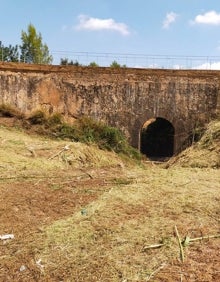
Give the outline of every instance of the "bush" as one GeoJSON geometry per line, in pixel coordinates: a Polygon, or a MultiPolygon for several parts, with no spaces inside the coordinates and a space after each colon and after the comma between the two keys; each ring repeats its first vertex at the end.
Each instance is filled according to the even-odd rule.
{"type": "Polygon", "coordinates": [[[96,62],[92,62],[87,66],[92,67],[99,67],[99,66],[96,62]]]}
{"type": "Polygon", "coordinates": [[[117,153],[122,153],[129,156],[129,157],[137,159],[141,159],[141,155],[140,152],[131,146],[129,144],[126,138],[122,132],[116,128],[108,126],[106,124],[99,122],[87,117],[84,117],[78,120],[78,126],[80,131],[81,131],[84,138],[84,142],[91,142],[95,143],[102,149],[112,150],[117,153]]]}
{"type": "Polygon", "coordinates": [[[114,60],[111,64],[110,67],[113,68],[120,68],[121,66],[118,62],[114,60]]]}
{"type": "Polygon", "coordinates": [[[45,124],[45,123],[47,120],[46,115],[43,111],[39,110],[35,111],[28,119],[29,120],[31,124],[35,125],[39,124],[40,125],[45,124]]]}
{"type": "Polygon", "coordinates": [[[50,126],[54,126],[59,125],[63,123],[63,118],[61,114],[57,113],[56,113],[52,115],[47,118],[47,124],[50,126]]]}
{"type": "Polygon", "coordinates": [[[77,120],[71,125],[64,122],[62,116],[59,114],[55,114],[48,116],[42,111],[37,111],[31,115],[28,120],[33,125],[39,125],[36,132],[43,134],[62,139],[66,139],[77,142],[81,142],[89,144],[97,144],[100,149],[112,150],[117,153],[121,153],[135,159],[140,159],[141,155],[139,151],[130,146],[122,132],[116,128],[108,126],[101,122],[96,121],[88,117],[83,117],[77,120]]]}

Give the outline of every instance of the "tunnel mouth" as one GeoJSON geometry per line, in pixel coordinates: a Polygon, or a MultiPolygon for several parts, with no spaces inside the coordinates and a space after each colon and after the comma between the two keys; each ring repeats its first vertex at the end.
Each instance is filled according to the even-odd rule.
{"type": "Polygon", "coordinates": [[[142,154],[146,155],[149,159],[159,161],[165,161],[172,157],[174,153],[174,140],[175,130],[172,124],[167,120],[163,118],[159,117],[155,118],[153,118],[145,122],[143,126],[141,131],[140,146],[140,150],[142,154]]]}

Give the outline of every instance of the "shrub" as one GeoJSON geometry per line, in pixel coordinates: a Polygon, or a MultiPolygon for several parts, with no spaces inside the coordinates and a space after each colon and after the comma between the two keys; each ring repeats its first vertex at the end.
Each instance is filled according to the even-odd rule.
{"type": "Polygon", "coordinates": [[[45,123],[47,120],[46,115],[43,111],[39,110],[35,111],[28,119],[29,120],[31,124],[35,125],[39,124],[40,125],[45,124],[45,123]]]}
{"type": "Polygon", "coordinates": [[[37,132],[42,134],[46,134],[53,137],[64,139],[68,139],[72,141],[97,144],[100,149],[104,149],[111,150],[117,153],[121,153],[135,159],[140,159],[141,157],[140,153],[135,149],[129,145],[125,137],[121,131],[113,127],[108,126],[105,124],[88,117],[83,117],[77,120],[71,125],[64,122],[60,114],[54,114],[48,117],[46,115],[43,111],[36,111],[28,119],[32,125],[38,125],[37,132]]]}
{"type": "Polygon", "coordinates": [[[63,123],[63,119],[62,115],[58,113],[54,113],[54,114],[48,117],[47,120],[47,124],[50,126],[54,126],[59,125],[63,123]]]}
{"type": "Polygon", "coordinates": [[[111,64],[110,67],[113,68],[120,68],[121,66],[118,62],[114,60],[111,64]]]}
{"type": "Polygon", "coordinates": [[[95,62],[91,62],[89,65],[89,67],[99,67],[99,65],[95,62]]]}

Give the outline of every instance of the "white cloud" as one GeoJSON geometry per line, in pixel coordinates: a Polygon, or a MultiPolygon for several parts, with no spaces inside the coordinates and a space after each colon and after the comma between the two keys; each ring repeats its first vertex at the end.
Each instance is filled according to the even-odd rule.
{"type": "Polygon", "coordinates": [[[196,16],[193,22],[195,24],[199,24],[216,25],[220,25],[220,13],[217,13],[217,12],[213,10],[214,11],[205,12],[207,13],[201,14],[196,16]]]}
{"type": "Polygon", "coordinates": [[[77,30],[89,30],[93,31],[100,30],[111,30],[116,31],[120,33],[125,36],[130,34],[129,30],[127,25],[123,23],[117,22],[113,19],[109,18],[110,19],[103,19],[95,18],[84,15],[81,15],[77,18],[79,18],[79,23],[76,27],[77,30]]]}
{"type": "Polygon", "coordinates": [[[208,70],[220,70],[220,62],[212,62],[208,63],[209,62],[202,64],[195,67],[193,69],[208,70]]]}
{"type": "Polygon", "coordinates": [[[164,21],[163,22],[163,26],[161,26],[165,29],[168,29],[169,28],[171,24],[175,22],[178,16],[179,15],[173,12],[170,12],[166,14],[166,17],[164,21]]]}

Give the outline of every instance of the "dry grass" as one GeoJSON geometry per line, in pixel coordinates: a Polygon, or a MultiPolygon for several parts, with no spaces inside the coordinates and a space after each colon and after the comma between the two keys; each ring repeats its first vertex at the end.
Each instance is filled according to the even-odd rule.
{"type": "Polygon", "coordinates": [[[103,167],[108,166],[116,167],[122,164],[121,159],[115,154],[105,151],[101,151],[95,146],[90,146],[81,143],[58,141],[52,140],[48,138],[25,134],[22,130],[17,130],[1,126],[0,127],[0,172],[2,179],[3,177],[28,176],[47,175],[56,171],[62,171],[80,168],[103,167]]]}
{"type": "Polygon", "coordinates": [[[146,171],[136,170],[126,176],[131,180],[131,184],[114,186],[108,191],[104,192],[100,198],[77,212],[67,219],[58,221],[46,228],[46,242],[45,249],[40,255],[45,265],[45,274],[60,277],[67,281],[146,281],[154,270],[161,266],[167,265],[179,258],[179,250],[177,242],[173,234],[174,226],[177,225],[182,236],[196,237],[202,233],[214,234],[219,232],[219,217],[220,213],[219,204],[220,178],[219,171],[205,170],[173,169],[169,170],[148,168],[146,171]],[[145,246],[158,243],[166,243],[165,247],[160,249],[144,251],[145,246]],[[68,275],[59,273],[64,270],[68,275]]]}
{"type": "Polygon", "coordinates": [[[220,168],[220,120],[215,120],[209,124],[207,129],[205,133],[202,137],[200,141],[192,146],[181,153],[176,157],[170,160],[167,166],[172,165],[179,165],[185,167],[192,167],[209,168],[207,167],[216,168],[220,168]]]}

